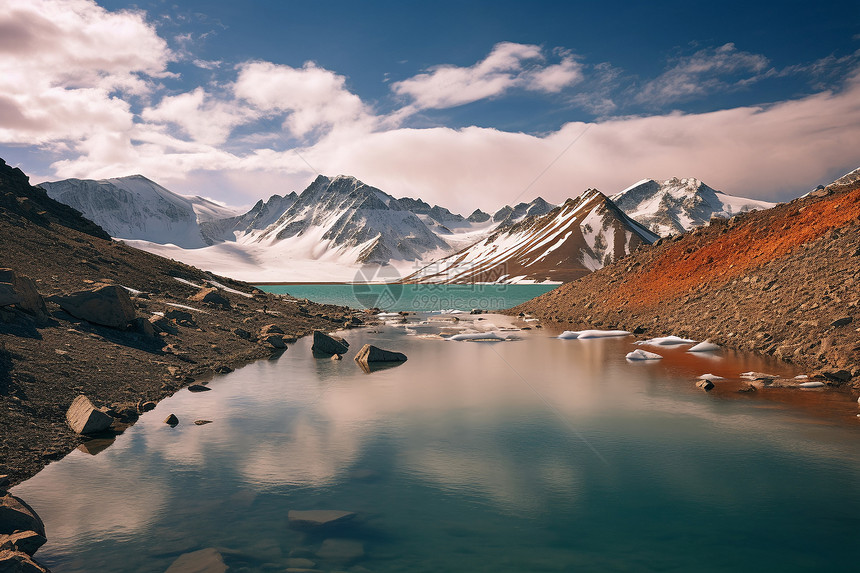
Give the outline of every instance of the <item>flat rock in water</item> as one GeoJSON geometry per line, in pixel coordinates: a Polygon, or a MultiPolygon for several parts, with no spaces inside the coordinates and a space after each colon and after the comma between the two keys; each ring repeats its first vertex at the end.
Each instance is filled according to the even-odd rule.
{"type": "Polygon", "coordinates": [[[63,310],[75,317],[92,323],[114,328],[124,329],[135,317],[135,309],[128,293],[124,288],[114,285],[109,285],[90,290],[77,291],[68,295],[53,297],[63,310]]]}
{"type": "Polygon", "coordinates": [[[369,344],[365,344],[358,352],[354,358],[355,361],[367,365],[374,362],[404,362],[408,359],[404,353],[385,350],[369,344]]]}
{"type": "Polygon", "coordinates": [[[329,355],[340,354],[345,354],[348,350],[349,344],[344,339],[332,336],[319,331],[314,331],[314,336],[313,340],[312,351],[317,353],[329,355]]]}
{"type": "Polygon", "coordinates": [[[353,512],[338,510],[289,510],[288,515],[289,526],[297,528],[316,528],[342,524],[354,518],[356,514],[353,512]]]}
{"type": "Polygon", "coordinates": [[[95,408],[88,398],[83,395],[79,395],[73,401],[66,414],[67,423],[74,432],[81,434],[97,433],[108,429],[112,424],[114,419],[104,412],[95,408]]]}
{"type": "Polygon", "coordinates": [[[317,552],[317,556],[324,560],[343,564],[347,564],[362,558],[365,554],[364,547],[362,543],[358,541],[347,539],[326,539],[322,544],[321,548],[317,552]]]}
{"type": "Polygon", "coordinates": [[[200,384],[193,384],[188,387],[188,390],[192,392],[200,392],[211,391],[211,388],[208,387],[200,384]]]}
{"type": "Polygon", "coordinates": [[[184,554],[175,560],[167,570],[166,573],[226,573],[228,569],[220,552],[212,547],[184,554]]]}
{"type": "Polygon", "coordinates": [[[45,537],[45,528],[42,521],[32,508],[20,499],[10,494],[0,497],[0,534],[11,534],[17,531],[31,531],[45,537]]]}
{"type": "Polygon", "coordinates": [[[703,379],[704,380],[699,380],[696,384],[697,387],[705,391],[709,391],[714,388],[714,384],[711,380],[703,379]]]}

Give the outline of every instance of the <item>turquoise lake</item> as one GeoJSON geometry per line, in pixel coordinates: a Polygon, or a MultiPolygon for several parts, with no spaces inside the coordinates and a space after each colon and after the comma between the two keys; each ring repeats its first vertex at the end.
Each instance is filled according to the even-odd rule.
{"type": "Polygon", "coordinates": [[[738,394],[738,373],[753,370],[795,375],[787,366],[732,352],[693,355],[680,349],[662,349],[663,361],[635,364],[624,360],[635,339],[559,340],[548,329],[500,330],[507,318],[492,315],[445,317],[423,314],[400,322],[342,332],[351,348],[342,361],[313,357],[307,337],[282,354],[212,379],[209,392],[178,391],[111,443],[88,443],[11,491],[32,505],[46,523],[49,541],[36,555],[56,573],[164,573],[182,554],[214,547],[233,572],[288,572],[298,558],[309,559],[313,571],[363,573],[635,571],[854,571],[857,564],[856,537],[860,527],[860,433],[856,405],[846,393],[780,389],[738,394]],[[357,513],[352,522],[311,532],[292,528],[288,519],[289,510],[343,510],[357,513]],[[406,353],[407,363],[366,374],[351,358],[365,342],[406,353]],[[493,343],[446,341],[439,334],[493,329],[517,339],[493,343]],[[695,378],[707,371],[724,377],[709,394],[695,387],[695,378]],[[341,556],[324,550],[333,540],[347,540],[354,552],[341,556]],[[181,422],[173,429],[162,422],[173,412],[181,422]]]}
{"type": "Polygon", "coordinates": [[[468,311],[472,309],[480,309],[486,311],[496,311],[512,307],[545,293],[559,286],[541,284],[523,285],[447,285],[409,284],[320,284],[301,283],[286,285],[258,285],[263,290],[274,293],[287,293],[298,298],[307,298],[316,302],[362,308],[379,308],[384,311],[396,312],[403,311],[438,311],[454,309],[468,311]]]}

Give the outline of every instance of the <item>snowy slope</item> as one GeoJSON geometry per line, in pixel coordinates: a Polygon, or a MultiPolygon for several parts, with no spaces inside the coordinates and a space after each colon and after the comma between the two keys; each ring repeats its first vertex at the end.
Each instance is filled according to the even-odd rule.
{"type": "Polygon", "coordinates": [[[708,223],[712,217],[728,218],[739,213],[756,209],[760,210],[773,207],[774,203],[732,196],[713,189],[696,178],[681,179],[673,178],[662,182],[646,179],[639,182],[611,197],[612,201],[629,216],[660,236],[682,233],[698,226],[708,223]]]}
{"type": "Polygon", "coordinates": [[[236,215],[236,211],[200,197],[187,197],[176,194],[140,175],[99,180],[70,179],[39,184],[52,198],[73,207],[106,230],[113,238],[136,239],[173,244],[186,248],[197,248],[206,244],[200,232],[199,223],[236,215]]]}
{"type": "Polygon", "coordinates": [[[580,197],[571,199],[543,216],[530,218],[510,227],[496,231],[487,238],[459,252],[432,263],[406,278],[410,282],[448,283],[561,281],[573,280],[627,254],[641,244],[653,242],[658,237],[626,216],[605,196],[597,190],[588,190],[580,197]]]}

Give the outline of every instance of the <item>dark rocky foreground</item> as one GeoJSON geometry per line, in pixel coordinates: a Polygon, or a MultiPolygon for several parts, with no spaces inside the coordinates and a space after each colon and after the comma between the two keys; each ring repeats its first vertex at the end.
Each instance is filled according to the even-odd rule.
{"type": "Polygon", "coordinates": [[[720,345],[770,355],[799,366],[827,384],[859,394],[860,388],[860,191],[860,182],[855,181],[830,186],[775,208],[712,221],[706,227],[647,246],[605,268],[507,311],[513,314],[526,313],[574,330],[589,328],[619,328],[649,337],[671,335],[712,341],[720,345]]]}
{"type": "Polygon", "coordinates": [[[251,361],[284,351],[294,339],[319,329],[334,330],[362,322],[350,309],[267,294],[252,287],[140,251],[111,240],[102,230],[73,210],[48,198],[40,189],[29,186],[26,175],[0,161],[0,269],[0,297],[0,337],[0,475],[8,474],[11,486],[27,478],[76,447],[87,448],[95,442],[72,431],[65,420],[68,407],[82,393],[114,418],[111,429],[97,438],[109,439],[155,402],[192,383],[204,383],[210,378],[251,361]],[[34,287],[40,300],[28,302],[21,297],[27,283],[34,287]]]}

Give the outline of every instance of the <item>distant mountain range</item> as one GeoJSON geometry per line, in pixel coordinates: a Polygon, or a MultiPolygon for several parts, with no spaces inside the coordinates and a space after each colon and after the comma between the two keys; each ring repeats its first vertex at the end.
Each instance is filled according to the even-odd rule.
{"type": "Polygon", "coordinates": [[[178,195],[141,175],[95,181],[76,179],[42,183],[50,197],[76,208],[116,237],[142,249],[236,278],[261,282],[350,281],[364,265],[385,265],[411,281],[444,282],[480,282],[567,281],[582,275],[624,256],[643,243],[650,243],[660,235],[682,232],[708,222],[712,216],[730,216],[739,212],[770,207],[770,203],[733,197],[714,190],[696,179],[640,182],[610,198],[593,189],[556,207],[539,197],[530,202],[503,207],[491,215],[478,209],[466,217],[420,199],[394,197],[349,176],[318,176],[307,189],[259,201],[245,214],[203,198],[178,195]]]}

